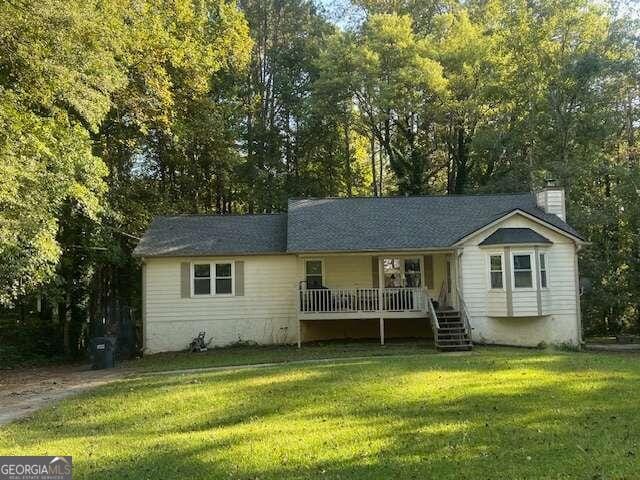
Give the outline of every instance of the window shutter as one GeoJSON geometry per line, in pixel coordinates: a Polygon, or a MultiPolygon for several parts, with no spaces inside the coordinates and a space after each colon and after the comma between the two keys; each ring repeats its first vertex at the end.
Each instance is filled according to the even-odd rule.
{"type": "Polygon", "coordinates": [[[244,296],[244,261],[235,261],[235,296],[244,296]]]}
{"type": "Polygon", "coordinates": [[[425,280],[425,284],[428,289],[434,289],[434,276],[433,259],[433,255],[424,255],[425,280]]]}
{"type": "Polygon", "coordinates": [[[372,284],[373,288],[379,288],[379,274],[378,257],[374,256],[372,258],[372,284]]]}
{"type": "Polygon", "coordinates": [[[191,288],[190,289],[191,280],[190,263],[186,262],[181,262],[181,280],[180,278],[181,285],[181,298],[190,298],[191,288]]]}

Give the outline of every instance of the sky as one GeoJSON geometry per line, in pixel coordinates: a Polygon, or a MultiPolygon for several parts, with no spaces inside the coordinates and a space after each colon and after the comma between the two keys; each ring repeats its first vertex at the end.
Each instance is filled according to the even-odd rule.
{"type": "MultiPolygon", "coordinates": [[[[359,25],[363,21],[364,15],[362,9],[353,6],[349,0],[314,0],[315,3],[326,12],[329,19],[334,23],[342,28],[347,28],[359,25]]],[[[613,4],[617,6],[619,17],[625,17],[637,20],[640,20],[640,0],[613,0],[613,4]]],[[[595,3],[610,4],[612,0],[591,0],[595,3]]]]}
{"type": "Polygon", "coordinates": [[[319,7],[326,11],[328,18],[337,25],[343,28],[348,28],[351,26],[358,25],[364,17],[362,10],[353,6],[349,0],[314,0],[319,7]]]}

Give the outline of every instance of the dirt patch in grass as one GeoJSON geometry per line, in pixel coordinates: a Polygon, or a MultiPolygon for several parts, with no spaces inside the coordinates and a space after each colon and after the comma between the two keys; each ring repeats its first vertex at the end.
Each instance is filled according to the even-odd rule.
{"type": "Polygon", "coordinates": [[[22,368],[10,370],[0,370],[0,425],[28,415],[51,403],[80,392],[112,381],[121,378],[132,371],[128,369],[90,370],[87,365],[73,365],[42,367],[22,368]]]}

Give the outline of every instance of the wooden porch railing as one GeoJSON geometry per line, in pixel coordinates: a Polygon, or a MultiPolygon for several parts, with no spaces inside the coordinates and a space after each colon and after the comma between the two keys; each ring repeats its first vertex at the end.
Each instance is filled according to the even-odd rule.
{"type": "Polygon", "coordinates": [[[435,308],[434,308],[432,300],[426,289],[425,291],[425,299],[429,316],[431,322],[431,326],[434,338],[434,342],[437,348],[438,346],[438,332],[440,327],[439,322],[435,308]]]}
{"type": "Polygon", "coordinates": [[[376,288],[334,289],[307,289],[298,291],[299,302],[298,306],[300,314],[309,313],[325,313],[392,312],[418,312],[425,311],[427,307],[424,289],[417,287],[408,287],[406,288],[386,288],[382,289],[376,288]],[[382,308],[379,307],[382,300],[382,308]]]}

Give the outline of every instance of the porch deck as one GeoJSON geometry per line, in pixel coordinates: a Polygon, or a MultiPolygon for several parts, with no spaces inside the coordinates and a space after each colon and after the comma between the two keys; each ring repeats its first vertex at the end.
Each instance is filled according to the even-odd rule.
{"type": "Polygon", "coordinates": [[[430,324],[434,337],[435,346],[441,350],[471,350],[470,327],[464,307],[461,311],[450,309],[437,312],[430,297],[427,289],[418,287],[404,287],[402,288],[365,288],[335,289],[323,288],[298,290],[298,347],[302,343],[301,325],[302,321],[370,319],[379,319],[380,337],[381,345],[385,340],[385,319],[423,319],[430,324]]]}

